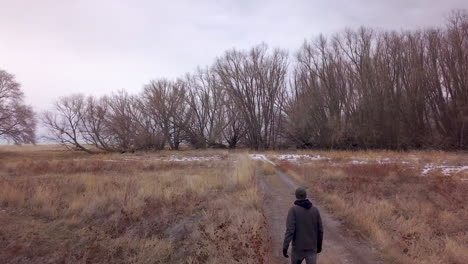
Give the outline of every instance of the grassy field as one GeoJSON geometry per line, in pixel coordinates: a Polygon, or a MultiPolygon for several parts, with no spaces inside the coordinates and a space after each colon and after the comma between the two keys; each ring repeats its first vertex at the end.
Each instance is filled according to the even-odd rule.
{"type": "Polygon", "coordinates": [[[382,152],[302,152],[298,156],[282,158],[275,153],[269,153],[270,157],[284,170],[308,187],[313,196],[358,235],[367,240],[383,254],[388,263],[413,263],[417,264],[450,263],[459,264],[468,263],[468,184],[466,180],[468,176],[468,155],[461,153],[431,152],[417,152],[403,153],[382,151],[382,152]]]}
{"type": "Polygon", "coordinates": [[[382,254],[388,263],[443,263],[468,264],[468,157],[466,153],[429,152],[400,152],[378,151],[361,152],[329,151],[265,152],[267,160],[254,160],[243,152],[231,152],[218,150],[123,154],[89,154],[66,151],[59,147],[23,146],[2,146],[0,150],[0,263],[269,263],[269,236],[263,212],[263,196],[257,186],[256,174],[275,176],[278,167],[308,187],[312,196],[357,235],[368,242],[382,254]]]}
{"type": "Polygon", "coordinates": [[[128,155],[114,154],[91,155],[63,151],[59,148],[23,147],[3,147],[0,151],[0,263],[262,263],[266,257],[264,219],[261,210],[261,198],[254,183],[254,164],[248,158],[220,151],[194,152],[128,155]]]}

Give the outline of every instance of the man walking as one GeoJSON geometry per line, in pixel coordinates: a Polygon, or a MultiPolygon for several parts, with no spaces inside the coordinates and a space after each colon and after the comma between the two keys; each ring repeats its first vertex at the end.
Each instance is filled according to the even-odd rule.
{"type": "Polygon", "coordinates": [[[301,264],[304,259],[306,260],[306,264],[316,264],[317,254],[321,252],[322,248],[323,234],[323,229],[320,214],[317,208],[313,206],[311,202],[307,198],[306,189],[301,187],[296,189],[295,194],[297,200],[294,202],[294,206],[290,208],[287,218],[286,230],[283,247],[283,256],[288,259],[288,248],[291,241],[292,241],[291,264],[301,264]]]}

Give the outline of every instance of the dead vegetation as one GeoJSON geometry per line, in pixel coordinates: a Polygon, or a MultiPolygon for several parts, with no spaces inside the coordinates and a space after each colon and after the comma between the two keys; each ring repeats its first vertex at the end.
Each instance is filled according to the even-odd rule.
{"type": "MultiPolygon", "coordinates": [[[[261,164],[244,155],[217,150],[126,154],[90,154],[64,151],[60,148],[26,146],[22,147],[3,147],[0,151],[0,263],[268,263],[267,236],[262,206],[263,198],[256,187],[255,172],[272,176],[276,170],[274,163],[311,188],[311,193],[349,228],[379,250],[389,263],[467,263],[468,215],[466,208],[468,197],[468,184],[460,179],[468,178],[466,169],[448,176],[440,169],[434,169],[423,175],[427,164],[454,166],[467,166],[467,154],[432,151],[422,152],[399,152],[379,151],[357,152],[335,151],[298,151],[283,160],[278,152],[267,152],[261,164]]],[[[323,255],[320,261],[330,263],[339,256],[323,255]]]]}
{"type": "Polygon", "coordinates": [[[155,159],[163,155],[172,155],[172,153],[133,155],[142,160],[125,160],[129,155],[110,154],[100,155],[84,155],[56,150],[26,150],[18,152],[19,147],[2,150],[0,162],[0,263],[240,263],[264,263],[266,255],[264,231],[264,220],[261,210],[261,199],[254,183],[254,166],[249,159],[218,152],[222,159],[206,161],[170,162],[155,159]]]}
{"type": "Polygon", "coordinates": [[[279,161],[280,167],[308,186],[313,197],[315,197],[358,235],[367,240],[382,252],[389,263],[414,263],[418,264],[441,263],[468,263],[468,211],[466,207],[468,200],[468,183],[459,179],[468,177],[468,171],[464,170],[448,177],[438,169],[426,174],[421,173],[422,164],[431,163],[461,165],[468,164],[466,154],[460,153],[432,152],[415,152],[409,153],[387,152],[327,152],[319,155],[325,155],[331,159],[309,162],[297,162],[279,161]],[[351,160],[366,161],[352,164],[351,160]]]}

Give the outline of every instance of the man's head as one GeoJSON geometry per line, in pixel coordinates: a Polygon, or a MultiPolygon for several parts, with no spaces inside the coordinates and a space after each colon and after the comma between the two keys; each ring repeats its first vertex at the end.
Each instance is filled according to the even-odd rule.
{"type": "Polygon", "coordinates": [[[303,200],[307,198],[307,196],[306,189],[304,187],[300,187],[296,189],[295,193],[296,199],[301,200],[303,200]]]}

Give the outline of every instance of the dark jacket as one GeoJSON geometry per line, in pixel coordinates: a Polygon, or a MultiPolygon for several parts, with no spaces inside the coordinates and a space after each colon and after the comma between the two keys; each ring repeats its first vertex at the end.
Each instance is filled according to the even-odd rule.
{"type": "Polygon", "coordinates": [[[322,249],[323,233],[322,221],[318,209],[312,205],[311,201],[307,200],[296,200],[293,207],[289,210],[287,218],[285,238],[284,239],[283,249],[287,249],[291,241],[293,249],[297,252],[311,251],[316,253],[320,253],[322,249]]]}

